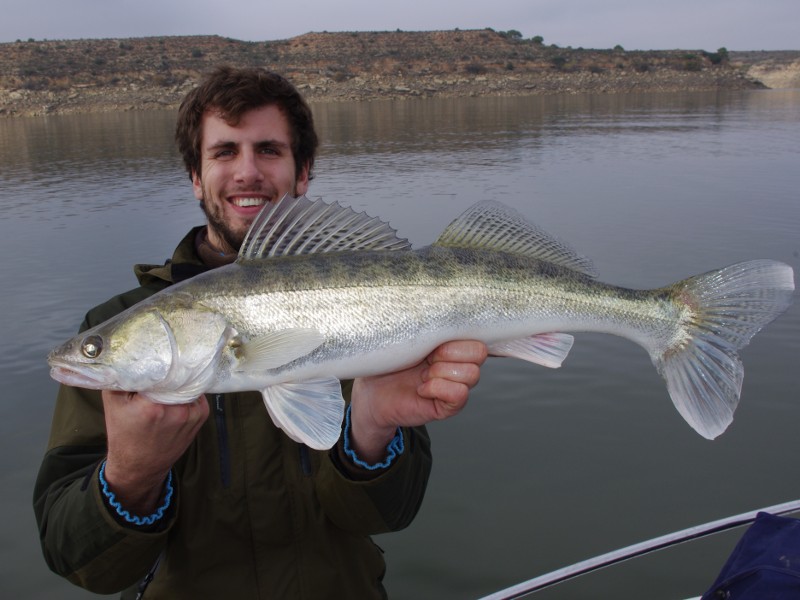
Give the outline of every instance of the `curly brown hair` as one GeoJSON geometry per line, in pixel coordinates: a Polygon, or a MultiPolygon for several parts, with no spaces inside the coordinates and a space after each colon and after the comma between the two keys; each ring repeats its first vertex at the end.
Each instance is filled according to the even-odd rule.
{"type": "Polygon", "coordinates": [[[236,126],[245,112],[269,105],[277,105],[286,117],[290,126],[292,152],[298,174],[307,166],[309,180],[313,178],[312,171],[319,142],[314,126],[311,110],[294,85],[281,75],[261,68],[235,68],[228,66],[220,66],[204,78],[200,85],[188,93],[180,105],[175,134],[176,142],[190,177],[194,173],[201,174],[202,119],[205,113],[211,110],[216,111],[230,126],[236,126]]]}

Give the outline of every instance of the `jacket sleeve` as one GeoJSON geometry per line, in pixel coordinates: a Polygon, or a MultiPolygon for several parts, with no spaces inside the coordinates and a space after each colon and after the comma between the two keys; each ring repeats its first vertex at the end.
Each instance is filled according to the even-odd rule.
{"type": "Polygon", "coordinates": [[[335,447],[321,465],[317,480],[317,494],[328,516],[337,526],[348,531],[370,535],[400,530],[408,526],[416,515],[422,503],[432,465],[428,435],[424,427],[403,429],[405,450],[392,465],[373,478],[362,480],[355,480],[346,474],[347,470],[336,465],[342,460],[340,448],[335,447]]]}
{"type": "Polygon", "coordinates": [[[45,559],[51,569],[76,584],[97,593],[115,593],[129,587],[142,578],[157,560],[175,515],[168,513],[159,523],[148,529],[135,528],[123,525],[113,517],[100,491],[98,475],[99,465],[106,453],[104,420],[100,392],[60,386],[48,450],[41,465],[34,491],[34,509],[45,559]]]}
{"type": "MultiPolygon", "coordinates": [[[[389,467],[375,472],[362,471],[350,463],[344,452],[342,439],[322,458],[316,480],[316,492],[329,519],[342,529],[356,533],[370,535],[403,529],[412,522],[422,503],[432,466],[429,435],[425,427],[402,428],[404,450],[389,467]]],[[[347,382],[344,387],[345,397],[349,399],[351,382],[347,382]]]]}

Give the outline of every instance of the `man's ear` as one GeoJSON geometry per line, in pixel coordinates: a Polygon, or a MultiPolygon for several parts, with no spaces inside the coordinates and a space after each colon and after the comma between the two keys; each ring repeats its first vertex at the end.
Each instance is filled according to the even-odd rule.
{"type": "Polygon", "coordinates": [[[296,179],[295,192],[296,196],[301,196],[307,193],[309,185],[309,169],[307,163],[298,174],[296,179]]]}
{"type": "Polygon", "coordinates": [[[202,200],[203,198],[202,182],[200,176],[193,169],[191,179],[192,177],[192,183],[193,191],[195,196],[197,200],[202,200]]]}

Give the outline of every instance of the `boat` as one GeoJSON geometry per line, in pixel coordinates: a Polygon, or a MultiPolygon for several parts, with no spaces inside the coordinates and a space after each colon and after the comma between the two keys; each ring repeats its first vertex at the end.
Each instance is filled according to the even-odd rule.
{"type": "MultiPolygon", "coordinates": [[[[740,540],[714,584],[705,594],[685,600],[700,600],[734,582],[742,580],[742,571],[755,574],[761,569],[771,572],[775,581],[762,584],[777,586],[794,585],[800,595],[800,520],[787,518],[783,516],[800,511],[800,500],[794,500],[694,526],[609,552],[533,578],[483,597],[478,600],[511,600],[528,596],[536,592],[592,572],[663,549],[747,525],[751,525],[740,540]],[[756,554],[765,548],[769,550],[748,561],[749,556],[756,554]],[[787,544],[793,548],[794,552],[786,552],[787,544]]],[[[758,593],[747,596],[735,595],[713,597],[765,598],[763,586],[758,593]]],[[[779,598],[799,597],[786,595],[779,598]]]]}

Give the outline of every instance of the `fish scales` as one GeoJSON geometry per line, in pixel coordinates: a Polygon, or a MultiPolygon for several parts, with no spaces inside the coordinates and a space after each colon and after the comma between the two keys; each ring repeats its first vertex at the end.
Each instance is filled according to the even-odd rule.
{"type": "MultiPolygon", "coordinates": [[[[319,257],[299,256],[274,261],[269,265],[232,266],[228,271],[209,273],[210,285],[202,276],[185,288],[203,304],[225,315],[236,329],[250,336],[292,327],[312,327],[322,332],[326,340],[315,352],[274,370],[275,373],[329,360],[331,355],[354,356],[417,340],[427,332],[440,332],[408,360],[421,359],[438,344],[454,336],[480,339],[489,342],[550,331],[580,330],[618,333],[627,326],[629,336],[659,335],[668,339],[676,328],[673,303],[652,293],[625,289],[597,282],[585,275],[532,258],[499,252],[433,246],[413,252],[355,252],[331,254],[319,257]],[[246,296],[224,290],[250,289],[246,296]]],[[[344,378],[372,374],[366,366],[363,370],[344,373],[344,378]]]]}

